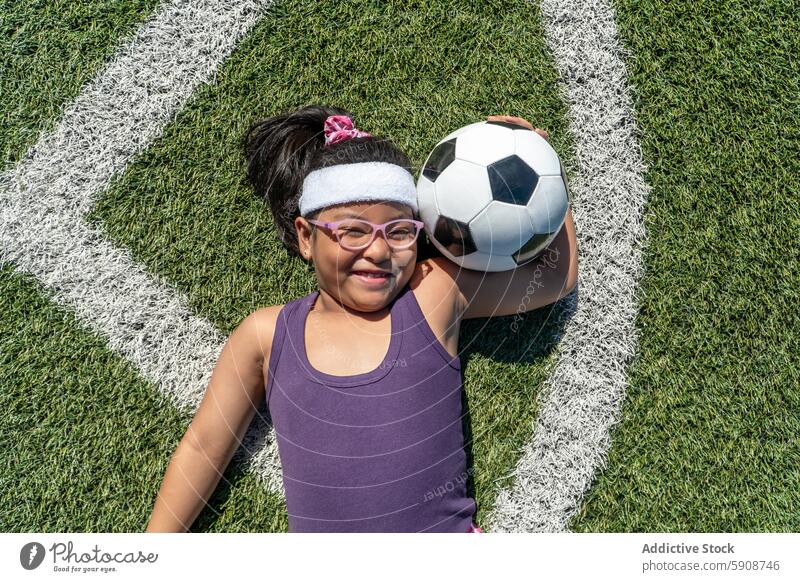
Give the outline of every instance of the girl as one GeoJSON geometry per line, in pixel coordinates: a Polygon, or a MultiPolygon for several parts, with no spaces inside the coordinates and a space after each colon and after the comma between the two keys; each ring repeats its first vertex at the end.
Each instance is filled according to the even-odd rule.
{"type": "MultiPolygon", "coordinates": [[[[572,290],[578,273],[571,211],[558,235],[542,258],[510,272],[490,273],[462,270],[441,255],[418,261],[417,239],[422,230],[409,158],[391,142],[356,129],[345,110],[324,106],[311,106],[254,123],[243,138],[249,184],[269,202],[275,226],[286,249],[313,265],[319,289],[283,305],[262,308],[247,316],[230,336],[220,356],[200,407],[167,468],[146,532],[187,530],[209,498],[265,396],[277,437],[291,532],[481,532],[475,521],[476,504],[466,491],[467,468],[462,427],[460,359],[457,354],[460,322],[465,318],[515,314],[551,303],[572,290]],[[529,298],[535,269],[538,287],[529,298]]],[[[534,127],[517,117],[489,116],[488,120],[534,127]]]]}

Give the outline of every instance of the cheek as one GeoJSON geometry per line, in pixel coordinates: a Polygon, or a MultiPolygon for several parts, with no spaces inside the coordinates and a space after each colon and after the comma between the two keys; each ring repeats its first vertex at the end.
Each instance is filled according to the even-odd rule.
{"type": "Polygon", "coordinates": [[[339,273],[344,275],[349,273],[355,260],[354,255],[341,248],[338,244],[334,245],[326,245],[325,249],[320,249],[320,258],[326,270],[332,274],[339,273]]]}

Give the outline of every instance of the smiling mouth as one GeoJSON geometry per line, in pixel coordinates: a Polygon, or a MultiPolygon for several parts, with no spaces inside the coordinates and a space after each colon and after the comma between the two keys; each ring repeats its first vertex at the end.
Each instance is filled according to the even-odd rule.
{"type": "Polygon", "coordinates": [[[390,277],[392,273],[383,273],[364,271],[353,271],[352,274],[359,276],[375,279],[385,279],[390,277]]]}

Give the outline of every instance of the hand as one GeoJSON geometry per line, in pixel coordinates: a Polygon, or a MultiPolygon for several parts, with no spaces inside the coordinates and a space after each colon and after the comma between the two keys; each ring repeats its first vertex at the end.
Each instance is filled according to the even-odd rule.
{"type": "Polygon", "coordinates": [[[504,115],[492,115],[487,117],[487,121],[503,121],[520,125],[532,130],[544,138],[549,141],[549,133],[542,129],[533,127],[531,123],[524,119],[519,117],[504,115]]]}

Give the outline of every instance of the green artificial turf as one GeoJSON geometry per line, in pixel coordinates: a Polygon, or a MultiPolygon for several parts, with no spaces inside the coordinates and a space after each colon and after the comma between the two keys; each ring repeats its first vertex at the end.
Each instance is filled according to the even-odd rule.
{"type": "Polygon", "coordinates": [[[0,168],[8,167],[18,160],[37,140],[41,132],[52,128],[60,117],[64,105],[75,98],[83,85],[114,53],[118,44],[146,18],[159,3],[155,0],[82,0],[78,2],[67,0],[1,0],[0,6],[0,168]]]}
{"type": "Polygon", "coordinates": [[[800,531],[800,310],[797,295],[800,273],[797,238],[800,231],[800,163],[797,150],[800,95],[800,17],[793,2],[770,0],[758,3],[715,1],[667,3],[648,0],[616,1],[620,34],[634,55],[629,68],[651,192],[646,218],[649,237],[640,317],[641,343],[632,370],[623,421],[615,433],[608,464],[570,527],[576,531],[800,531]]]}
{"type": "MultiPolygon", "coordinates": [[[[648,243],[638,326],[640,346],[630,371],[630,387],[607,463],[569,527],[576,531],[800,531],[800,391],[797,386],[800,318],[795,295],[800,277],[796,237],[800,229],[798,144],[798,20],[789,1],[669,3],[623,0],[615,3],[622,40],[634,53],[628,68],[651,192],[647,208],[648,243]]],[[[89,218],[144,265],[186,294],[193,309],[228,334],[243,316],[261,306],[284,303],[313,291],[315,279],[301,261],[287,256],[273,230],[268,209],[239,183],[244,173],[236,142],[251,120],[319,101],[351,109],[358,127],[394,139],[418,167],[436,142],[453,129],[492,114],[519,115],[548,130],[554,146],[569,165],[573,152],[536,2],[347,2],[279,2],[221,68],[215,85],[202,88],[157,141],[104,194],[89,218]]],[[[192,417],[168,403],[100,338],[47,298],[48,292],[7,266],[0,270],[0,487],[0,531],[143,531],[168,462],[192,417]]],[[[150,3],[3,3],[1,91],[3,163],[16,161],[59,113],[125,34],[156,5],[150,3]]],[[[471,492],[478,498],[478,524],[504,486],[537,415],[535,399],[550,369],[555,329],[548,308],[527,314],[520,335],[510,330],[511,318],[464,321],[461,340],[471,492]]],[[[285,506],[241,467],[231,466],[192,531],[286,531],[285,506]]]]}

